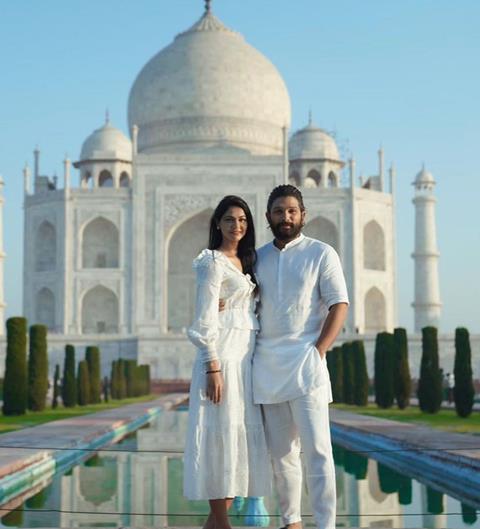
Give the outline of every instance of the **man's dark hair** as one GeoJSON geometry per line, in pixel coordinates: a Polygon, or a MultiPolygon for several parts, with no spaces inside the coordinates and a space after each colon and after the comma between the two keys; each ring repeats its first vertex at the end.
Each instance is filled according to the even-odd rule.
{"type": "Polygon", "coordinates": [[[296,198],[299,204],[301,211],[305,211],[305,208],[302,195],[299,189],[293,185],[287,184],[283,184],[274,188],[270,194],[268,199],[267,206],[267,211],[270,212],[273,204],[275,200],[281,197],[286,197],[290,196],[296,198]]]}

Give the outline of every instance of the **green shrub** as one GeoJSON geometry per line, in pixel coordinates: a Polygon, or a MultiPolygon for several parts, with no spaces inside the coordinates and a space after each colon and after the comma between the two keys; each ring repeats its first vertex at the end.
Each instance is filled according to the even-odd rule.
{"type": "Polygon", "coordinates": [[[60,368],[59,364],[56,364],[55,368],[53,386],[52,408],[54,409],[57,408],[58,404],[58,398],[60,394],[61,390],[59,382],[60,382],[60,368]]]}
{"type": "Polygon", "coordinates": [[[101,403],[101,379],[100,356],[100,352],[98,347],[94,346],[88,346],[86,349],[85,358],[87,362],[89,374],[90,394],[90,403],[101,403]]]}
{"type": "Polygon", "coordinates": [[[474,525],[477,520],[477,510],[469,505],[465,504],[462,501],[461,506],[462,516],[462,520],[465,524],[470,525],[474,525]]]}
{"type": "Polygon", "coordinates": [[[41,411],[45,408],[48,389],[48,365],[47,342],[47,327],[44,325],[31,325],[30,330],[28,368],[28,409],[35,411],[41,411]]]}
{"type": "Polygon", "coordinates": [[[5,372],[3,396],[3,415],[18,415],[25,414],[27,405],[27,319],[20,317],[13,317],[6,320],[7,342],[5,372]]]}
{"type": "Polygon", "coordinates": [[[343,381],[343,355],[341,347],[334,347],[331,351],[327,353],[327,365],[329,372],[331,383],[333,400],[336,404],[344,401],[343,381]]]}
{"type": "Polygon", "coordinates": [[[422,330],[422,354],[420,374],[417,393],[418,395],[420,409],[424,412],[431,413],[436,413],[440,409],[442,400],[442,376],[439,367],[437,332],[436,327],[424,327],[422,330]]]}
{"type": "Polygon", "coordinates": [[[75,372],[75,349],[73,345],[67,344],[65,347],[65,354],[62,387],[62,399],[64,407],[74,407],[77,403],[78,393],[75,372]]]}
{"type": "Polygon", "coordinates": [[[343,375],[343,390],[344,402],[348,404],[354,404],[355,383],[354,372],[354,360],[351,342],[347,342],[342,345],[343,375]]]}
{"type": "Polygon", "coordinates": [[[352,342],[352,354],[354,366],[354,403],[358,406],[366,406],[368,403],[368,399],[369,381],[366,360],[364,345],[363,341],[357,340],[352,342]]]}
{"type": "Polygon", "coordinates": [[[473,406],[475,392],[473,382],[473,378],[471,362],[471,350],[468,330],[464,328],[457,328],[455,332],[455,350],[454,373],[455,380],[454,393],[454,401],[457,414],[461,417],[467,417],[471,414],[473,406]]]}
{"type": "Polygon", "coordinates": [[[382,332],[377,334],[376,341],[374,359],[375,367],[374,365],[375,378],[374,382],[375,390],[375,401],[380,408],[388,408],[393,405],[394,397],[394,339],[392,333],[382,332]]]}
{"type": "Polygon", "coordinates": [[[78,363],[78,376],[77,380],[78,392],[78,404],[81,406],[89,404],[90,400],[90,391],[89,374],[87,360],[83,360],[78,363]]]}
{"type": "Polygon", "coordinates": [[[409,404],[411,389],[411,380],[408,356],[408,343],[406,330],[402,328],[396,328],[394,331],[394,350],[395,354],[394,363],[394,380],[395,398],[399,409],[405,409],[409,404]]]}

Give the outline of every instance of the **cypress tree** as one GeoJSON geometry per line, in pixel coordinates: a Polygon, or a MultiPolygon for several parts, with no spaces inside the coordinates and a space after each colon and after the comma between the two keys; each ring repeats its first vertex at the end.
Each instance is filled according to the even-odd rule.
{"type": "Polygon", "coordinates": [[[380,488],[383,493],[387,494],[391,494],[399,491],[401,483],[401,476],[398,472],[391,468],[377,461],[377,468],[380,488]]]}
{"type": "Polygon", "coordinates": [[[61,391],[59,381],[60,383],[60,368],[59,364],[56,364],[55,369],[54,376],[53,389],[52,408],[54,409],[58,407],[58,398],[60,394],[61,391]]]}
{"type": "Polygon", "coordinates": [[[45,409],[48,389],[48,367],[47,344],[47,326],[38,324],[30,327],[29,351],[28,364],[28,409],[35,411],[40,411],[45,409]]]}
{"type": "Polygon", "coordinates": [[[125,365],[125,360],[119,359],[117,362],[117,389],[118,393],[117,398],[120,399],[124,399],[126,396],[126,388],[125,365]]]}
{"type": "Polygon", "coordinates": [[[101,380],[100,357],[100,352],[98,347],[94,346],[88,346],[86,349],[86,355],[85,357],[87,362],[89,374],[90,394],[90,403],[101,403],[101,380]]]}
{"type": "Polygon", "coordinates": [[[366,406],[368,403],[368,397],[369,381],[366,360],[364,345],[363,341],[357,340],[352,342],[352,354],[354,365],[354,403],[358,406],[366,406]]]}
{"type": "Polygon", "coordinates": [[[135,360],[124,360],[125,374],[125,383],[126,397],[135,397],[137,390],[137,382],[138,374],[136,362],[135,360]]]}
{"type": "Polygon", "coordinates": [[[440,409],[442,400],[442,378],[439,366],[437,331],[436,327],[424,327],[422,330],[422,354],[420,376],[418,387],[418,396],[420,409],[424,412],[431,413],[436,413],[440,409]]]}
{"type": "Polygon", "coordinates": [[[78,391],[78,403],[80,406],[87,405],[90,401],[90,388],[89,377],[88,364],[86,360],[83,360],[78,363],[78,377],[77,381],[78,391]]]}
{"type": "Polygon", "coordinates": [[[398,491],[398,498],[400,505],[410,505],[412,502],[412,479],[405,475],[401,475],[401,479],[400,484],[398,491]]]}
{"type": "Polygon", "coordinates": [[[406,330],[402,328],[396,328],[394,331],[395,360],[394,371],[394,384],[396,401],[399,409],[404,409],[409,405],[409,401],[411,390],[411,380],[408,357],[408,343],[406,330]]]}
{"type": "Polygon", "coordinates": [[[150,365],[146,364],[143,365],[145,386],[143,394],[146,395],[150,395],[151,393],[151,380],[150,369],[150,365]]]}
{"type": "Polygon", "coordinates": [[[477,511],[475,507],[471,507],[470,505],[464,504],[462,501],[461,505],[462,517],[463,522],[468,525],[473,525],[477,520],[477,511]]]}
{"type": "Polygon", "coordinates": [[[440,492],[427,486],[427,511],[432,514],[441,514],[444,512],[443,499],[443,493],[440,492]]]}
{"type": "Polygon", "coordinates": [[[368,466],[368,458],[362,455],[351,451],[346,449],[344,459],[344,466],[345,472],[349,474],[354,476],[358,480],[362,480],[366,479],[368,466]]]}
{"type": "Polygon", "coordinates": [[[109,387],[110,385],[109,380],[107,376],[106,375],[103,379],[102,390],[103,394],[103,398],[104,402],[109,402],[109,387]]]}
{"type": "Polygon", "coordinates": [[[392,406],[394,398],[394,342],[392,333],[382,332],[377,334],[374,359],[375,365],[374,369],[375,373],[374,387],[375,385],[375,401],[380,408],[388,408],[392,406]]]}
{"type": "Polygon", "coordinates": [[[116,399],[118,398],[117,383],[117,361],[113,360],[111,365],[110,386],[110,395],[112,399],[116,399]]]}
{"type": "Polygon", "coordinates": [[[6,320],[7,342],[6,359],[3,392],[3,415],[18,415],[25,414],[27,405],[27,319],[20,317],[13,317],[6,320]]]}
{"type": "Polygon", "coordinates": [[[457,414],[461,417],[466,417],[471,414],[473,406],[475,392],[473,382],[473,377],[471,363],[471,350],[468,330],[465,328],[457,328],[455,332],[455,349],[454,372],[455,381],[454,392],[454,401],[457,414]]]}
{"type": "Polygon", "coordinates": [[[334,402],[339,403],[344,401],[344,390],[343,379],[344,375],[343,370],[343,355],[341,347],[334,347],[327,355],[327,368],[328,366],[331,381],[333,400],[334,402]]]}
{"type": "Polygon", "coordinates": [[[351,342],[347,342],[342,345],[343,375],[343,386],[344,402],[348,404],[354,404],[354,392],[355,388],[354,369],[354,361],[351,342]]]}
{"type": "Polygon", "coordinates": [[[64,407],[74,407],[77,403],[77,385],[75,373],[75,349],[73,345],[67,344],[65,347],[65,354],[62,387],[62,399],[64,407]]]}

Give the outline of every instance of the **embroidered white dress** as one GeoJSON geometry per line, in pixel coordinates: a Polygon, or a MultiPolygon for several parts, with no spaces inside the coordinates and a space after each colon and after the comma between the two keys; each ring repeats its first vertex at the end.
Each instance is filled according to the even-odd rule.
{"type": "Polygon", "coordinates": [[[197,355],[193,368],[191,384],[188,425],[184,459],[184,495],[191,500],[212,499],[240,496],[263,496],[269,494],[271,480],[270,461],[266,445],[260,407],[253,403],[252,380],[252,359],[258,322],[255,314],[254,285],[250,277],[237,269],[223,253],[213,250],[203,250],[193,263],[197,282],[195,319],[188,331],[189,338],[197,348],[197,355]],[[221,403],[213,404],[206,396],[206,361],[219,360],[224,381],[224,392],[221,403]],[[219,298],[225,300],[225,309],[219,312],[219,298]]]}

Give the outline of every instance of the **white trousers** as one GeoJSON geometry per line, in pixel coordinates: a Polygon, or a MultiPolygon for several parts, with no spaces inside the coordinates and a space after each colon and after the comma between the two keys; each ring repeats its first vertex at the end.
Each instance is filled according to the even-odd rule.
{"type": "Polygon", "coordinates": [[[311,393],[290,401],[276,404],[264,404],[263,409],[267,443],[271,453],[275,484],[278,494],[283,523],[285,525],[301,521],[302,467],[300,457],[301,447],[305,458],[306,476],[313,515],[318,529],[335,529],[336,497],[335,472],[330,434],[327,386],[322,386],[311,393]]]}

